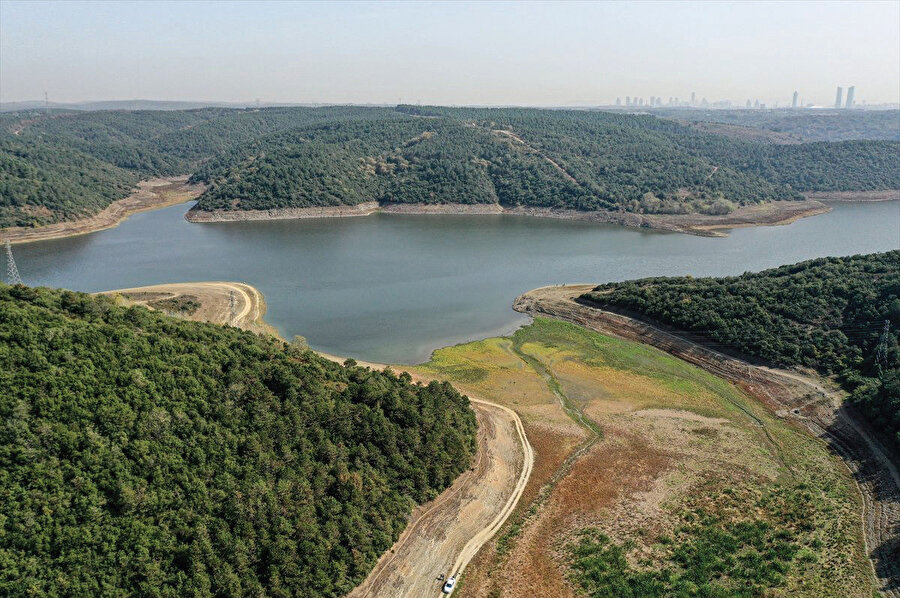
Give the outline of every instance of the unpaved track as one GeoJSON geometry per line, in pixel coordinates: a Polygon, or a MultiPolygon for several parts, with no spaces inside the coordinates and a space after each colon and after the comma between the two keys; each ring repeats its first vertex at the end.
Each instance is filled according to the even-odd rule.
{"type": "MultiPolygon", "coordinates": [[[[442,584],[435,578],[440,575],[461,574],[483,545],[497,533],[514,509],[523,493],[533,468],[534,454],[519,416],[507,407],[477,398],[469,398],[478,419],[478,448],[472,469],[460,475],[451,486],[434,500],[416,509],[403,533],[391,550],[384,554],[366,580],[348,595],[355,598],[370,597],[411,597],[440,596],[442,584]]],[[[107,291],[101,294],[122,296],[127,303],[145,305],[150,301],[188,295],[197,297],[202,305],[195,313],[184,317],[191,320],[234,325],[251,331],[278,334],[262,320],[266,306],[261,293],[252,286],[234,282],[198,282],[167,284],[107,291]],[[235,316],[231,314],[231,294],[235,297],[235,316]]],[[[361,366],[382,370],[388,365],[358,361],[361,366]]],[[[325,358],[341,363],[344,358],[320,353],[325,358]]],[[[429,379],[416,375],[415,380],[428,383],[429,379]]]]}
{"type": "Polygon", "coordinates": [[[159,299],[173,298],[184,295],[196,296],[202,305],[194,314],[179,316],[189,320],[226,324],[252,331],[275,334],[274,329],[264,323],[265,303],[260,292],[250,285],[234,282],[194,282],[192,283],[174,283],[105,291],[99,294],[121,296],[127,304],[143,305],[152,309],[147,303],[159,299]],[[235,313],[233,317],[231,311],[231,298],[234,293],[235,313]]]}
{"type": "Polygon", "coordinates": [[[415,598],[441,595],[442,582],[437,579],[438,575],[460,575],[480,548],[494,536],[512,512],[523,492],[533,466],[534,456],[519,416],[509,408],[478,399],[470,399],[479,421],[478,450],[473,468],[460,476],[453,485],[432,502],[417,508],[402,535],[390,550],[384,554],[366,580],[347,596],[353,598],[376,597],[404,597],[415,598]]]}
{"type": "Polygon", "coordinates": [[[739,385],[771,407],[779,416],[794,418],[827,443],[841,457],[855,479],[862,495],[862,522],[867,551],[885,597],[900,598],[900,484],[895,455],[881,444],[865,423],[843,404],[841,392],[818,379],[789,371],[755,365],[721,353],[670,330],[624,315],[580,304],[574,300],[595,285],[567,285],[535,289],[517,298],[513,306],[517,311],[565,320],[599,332],[652,345],[739,385]]]}

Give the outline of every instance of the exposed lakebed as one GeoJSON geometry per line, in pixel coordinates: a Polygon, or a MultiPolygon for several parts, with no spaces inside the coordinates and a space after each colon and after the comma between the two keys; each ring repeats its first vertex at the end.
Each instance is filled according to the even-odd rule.
{"type": "Polygon", "coordinates": [[[28,284],[64,287],[88,292],[171,282],[227,280],[249,283],[263,292],[269,309],[266,319],[286,337],[301,334],[318,350],[379,362],[408,363],[424,361],[434,348],[511,331],[529,320],[511,309],[513,298],[537,286],[577,282],[602,282],[661,275],[727,275],[754,271],[816,257],[883,251],[900,248],[900,201],[873,203],[836,203],[831,213],[801,220],[786,226],[739,228],[725,238],[708,238],[579,222],[506,215],[410,215],[376,214],[367,217],[195,224],[184,221],[187,204],[134,215],[116,228],[78,237],[17,245],[14,249],[21,274],[28,284]]]}

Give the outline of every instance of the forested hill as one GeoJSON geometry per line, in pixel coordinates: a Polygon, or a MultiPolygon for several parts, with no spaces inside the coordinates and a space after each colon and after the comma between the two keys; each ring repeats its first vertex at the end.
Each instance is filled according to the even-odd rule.
{"type": "Polygon", "coordinates": [[[601,285],[581,298],[597,306],[624,309],[702,336],[724,350],[760,358],[780,366],[804,366],[837,376],[851,394],[851,400],[865,412],[875,426],[884,430],[900,444],[900,272],[900,250],[887,253],[818,259],[736,277],[714,278],[671,277],[646,279],[601,285]]]}
{"type": "Polygon", "coordinates": [[[480,203],[653,213],[726,213],[739,205],[800,197],[797,191],[850,191],[900,188],[900,141],[857,141],[779,145],[740,140],[653,116],[593,111],[521,109],[478,109],[400,106],[395,108],[353,107],[238,109],[212,108],[179,111],[23,112],[0,114],[0,226],[32,226],[85,216],[124,196],[138,178],[186,173],[210,185],[196,208],[202,210],[239,210],[351,205],[365,201],[417,203],[480,203]]]}
{"type": "MultiPolygon", "coordinates": [[[[803,109],[795,110],[715,110],[672,108],[653,108],[652,114],[681,121],[724,124],[773,134],[770,139],[780,142],[838,141],[859,140],[881,140],[900,141],[900,110],[803,109]]],[[[730,133],[740,136],[740,131],[736,129],[730,133]]]]}
{"type": "Polygon", "coordinates": [[[739,205],[801,197],[797,190],[864,190],[900,188],[900,142],[856,142],[783,146],[744,142],[727,137],[703,133],[671,121],[652,117],[599,112],[522,109],[473,109],[403,106],[366,121],[351,119],[288,130],[242,145],[209,161],[196,172],[193,178],[211,185],[196,207],[201,210],[250,210],[355,204],[367,201],[411,203],[499,203],[503,205],[657,213],[726,213],[739,205]]]}
{"type": "Polygon", "coordinates": [[[476,422],[467,400],[447,384],[412,385],[408,376],[330,363],[307,351],[232,328],[177,320],[145,309],[116,307],[111,300],[71,292],[0,285],[0,596],[342,596],[359,583],[402,531],[414,505],[433,498],[469,466],[475,451],[476,422]]]}

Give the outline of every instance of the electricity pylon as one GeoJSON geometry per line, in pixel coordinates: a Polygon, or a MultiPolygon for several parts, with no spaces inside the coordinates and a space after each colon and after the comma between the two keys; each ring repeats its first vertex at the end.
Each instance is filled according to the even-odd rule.
{"type": "Polygon", "coordinates": [[[887,360],[888,354],[887,349],[889,345],[890,335],[890,321],[885,319],[883,331],[880,337],[879,342],[876,347],[875,356],[876,365],[877,365],[880,371],[886,370],[888,365],[887,360]]]}
{"type": "Polygon", "coordinates": [[[17,269],[12,253],[10,241],[7,239],[5,243],[5,248],[7,259],[7,282],[11,285],[20,285],[24,284],[17,269]]]}

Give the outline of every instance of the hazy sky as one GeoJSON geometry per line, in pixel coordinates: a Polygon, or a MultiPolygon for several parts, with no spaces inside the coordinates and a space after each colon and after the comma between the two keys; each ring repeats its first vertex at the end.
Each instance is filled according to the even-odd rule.
{"type": "Polygon", "coordinates": [[[45,90],[55,102],[110,99],[150,99],[228,101],[385,103],[410,102],[449,104],[586,105],[613,102],[617,96],[678,96],[684,100],[695,90],[699,98],[788,102],[795,88],[807,102],[832,103],[835,85],[857,85],[857,103],[900,102],[900,2],[705,2],[399,3],[22,2],[0,0],[0,101],[41,99],[45,90]]]}

